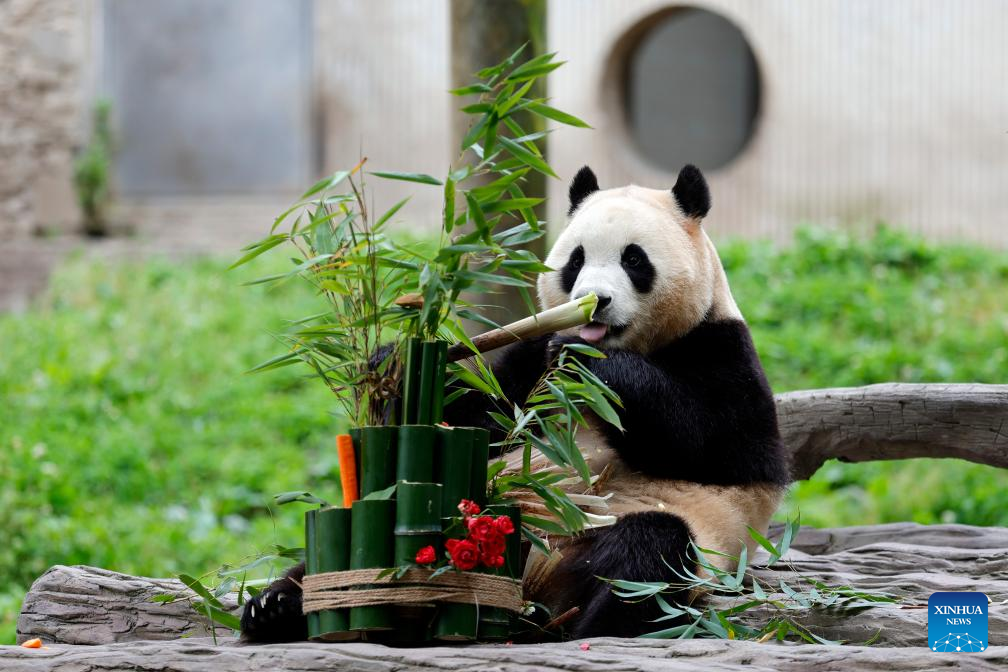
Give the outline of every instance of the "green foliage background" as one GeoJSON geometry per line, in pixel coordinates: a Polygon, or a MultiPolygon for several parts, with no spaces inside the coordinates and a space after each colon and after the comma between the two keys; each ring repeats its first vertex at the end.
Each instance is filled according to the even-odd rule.
{"type": "MultiPolygon", "coordinates": [[[[20,600],[32,580],[51,565],[85,563],[154,576],[203,571],[268,549],[272,544],[299,545],[299,513],[287,507],[275,516],[268,506],[273,493],[305,487],[326,497],[337,480],[334,435],[343,427],[330,392],[295,366],[259,376],[242,373],[277,352],[266,329],[282,330],[284,316],[311,314],[318,303],[298,284],[247,288],[239,282],[276,269],[276,259],[265,259],[240,272],[224,273],[225,261],[151,262],[116,266],[76,260],[56,274],[51,289],[28,313],[0,316],[0,610],[0,643],[12,642],[20,600]]],[[[751,327],[774,391],[895,381],[1005,382],[1008,377],[1008,258],[978,247],[940,246],[886,228],[845,234],[806,229],[787,247],[733,240],[719,245],[733,291],[751,327]]],[[[865,524],[901,520],[1008,525],[1008,495],[1002,471],[956,461],[916,460],[852,465],[829,463],[812,480],[796,485],[781,515],[799,508],[805,525],[865,524]]]]}

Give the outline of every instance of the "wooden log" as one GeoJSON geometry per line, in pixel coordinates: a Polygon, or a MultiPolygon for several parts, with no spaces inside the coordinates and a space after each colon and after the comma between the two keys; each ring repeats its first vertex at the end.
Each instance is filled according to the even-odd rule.
{"type": "MultiPolygon", "coordinates": [[[[795,612],[791,615],[823,637],[855,643],[867,641],[878,632],[877,646],[918,647],[925,652],[927,596],[941,590],[978,590],[996,599],[989,612],[990,642],[1008,642],[1008,607],[1002,601],[1008,590],[1008,528],[987,528],[958,525],[924,526],[908,522],[887,525],[826,529],[802,528],[785,559],[793,570],[833,585],[849,585],[899,596],[901,605],[879,607],[857,613],[795,612]]],[[[149,601],[157,593],[189,594],[180,582],[127,576],[94,568],[56,566],[36,581],[26,598],[18,624],[18,642],[37,637],[48,643],[95,644],[146,639],[169,639],[201,632],[205,622],[183,602],[161,605],[149,601]]],[[[767,587],[777,586],[780,579],[791,580],[792,573],[785,568],[756,569],[756,577],[767,587]]],[[[760,621],[759,613],[746,617],[751,625],[760,621]]],[[[225,641],[231,635],[219,631],[225,641]]]]}
{"type": "Polygon", "coordinates": [[[209,639],[190,639],[167,642],[148,641],[121,643],[91,647],[51,645],[39,650],[0,646],[0,668],[7,672],[42,672],[71,670],[82,672],[126,669],[138,672],[172,672],[271,670],[310,672],[321,670],[354,670],[360,672],[420,671],[490,669],[502,672],[632,670],[644,672],[680,672],[701,670],[829,671],[868,670],[901,672],[928,669],[967,669],[979,672],[1003,670],[1008,663],[1008,646],[992,646],[982,653],[935,653],[924,647],[794,646],[722,640],[661,640],[602,638],[589,640],[589,650],[581,650],[581,642],[545,645],[479,645],[462,647],[394,648],[365,643],[328,644],[311,642],[271,645],[214,644],[209,639]]]}
{"type": "MultiPolygon", "coordinates": [[[[209,634],[207,621],[196,613],[185,598],[169,603],[156,603],[151,600],[157,594],[171,594],[180,598],[195,597],[194,593],[178,580],[137,577],[92,567],[56,565],[50,569],[33,583],[25,598],[18,621],[18,643],[37,637],[48,643],[85,644],[105,644],[122,641],[163,640],[209,634]]],[[[234,596],[224,596],[220,601],[229,609],[238,608],[234,596]]],[[[231,639],[231,631],[218,627],[216,636],[231,639]]]]}
{"type": "Polygon", "coordinates": [[[958,384],[916,384],[887,383],[862,387],[798,391],[777,395],[778,421],[784,443],[791,455],[793,477],[797,480],[807,479],[830,458],[850,462],[923,457],[963,459],[982,464],[1008,468],[1008,385],[958,384]]]}

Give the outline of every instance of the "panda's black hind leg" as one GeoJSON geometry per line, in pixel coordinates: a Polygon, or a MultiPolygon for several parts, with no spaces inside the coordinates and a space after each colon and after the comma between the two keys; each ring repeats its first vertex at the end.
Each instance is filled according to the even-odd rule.
{"type": "Polygon", "coordinates": [[[247,642],[268,643],[302,641],[307,639],[307,620],[302,611],[302,595],[301,582],[304,576],[305,568],[303,563],[292,568],[281,578],[276,580],[258,595],[246,602],[241,619],[241,627],[242,639],[247,642]]]}
{"type": "MultiPolygon", "coordinates": [[[[598,528],[583,536],[568,550],[564,551],[564,558],[551,577],[551,585],[558,587],[556,593],[544,599],[556,609],[566,609],[577,605],[582,612],[571,622],[570,633],[575,638],[610,636],[632,637],[676,625],[676,622],[651,622],[664,615],[654,599],[634,602],[626,601],[613,594],[610,585],[596,577],[647,582],[659,581],[674,582],[680,580],[668,565],[681,572],[685,566],[690,538],[687,526],[676,516],[659,512],[647,512],[623,516],[613,527],[598,528]]],[[[689,596],[684,592],[666,596],[670,601],[684,602],[689,596]]]]}

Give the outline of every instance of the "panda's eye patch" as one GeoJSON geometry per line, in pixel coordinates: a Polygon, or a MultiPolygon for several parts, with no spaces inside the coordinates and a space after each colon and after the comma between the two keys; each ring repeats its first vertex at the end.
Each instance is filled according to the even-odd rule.
{"type": "Polygon", "coordinates": [[[584,264],[585,258],[583,246],[578,245],[572,252],[567,262],[561,270],[560,276],[562,288],[569,294],[572,290],[580,271],[584,264]]]}
{"type": "Polygon", "coordinates": [[[582,268],[584,263],[584,252],[582,247],[578,246],[573,252],[568,262],[571,268],[578,269],[582,268]]]}
{"type": "Polygon", "coordinates": [[[655,268],[651,263],[646,252],[639,246],[635,244],[629,244],[623,251],[621,255],[621,264],[638,292],[647,293],[652,289],[656,273],[655,268]]]}

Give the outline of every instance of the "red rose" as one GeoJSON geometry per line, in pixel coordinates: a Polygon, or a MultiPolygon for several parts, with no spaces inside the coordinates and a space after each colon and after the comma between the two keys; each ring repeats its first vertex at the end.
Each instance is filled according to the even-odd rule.
{"type": "Polygon", "coordinates": [[[493,557],[504,554],[506,544],[503,537],[498,535],[479,544],[481,556],[493,557]]]}
{"type": "Polygon", "coordinates": [[[450,554],[459,542],[459,539],[448,539],[445,543],[446,549],[450,554]]]}
{"type": "Polygon", "coordinates": [[[468,520],[467,525],[470,537],[479,542],[483,542],[501,536],[494,524],[493,518],[489,516],[472,517],[468,520]]]}
{"type": "Polygon", "coordinates": [[[481,554],[480,560],[485,567],[492,568],[498,568],[504,566],[504,559],[503,555],[497,554],[487,554],[481,554]]]}
{"type": "Polygon", "coordinates": [[[426,546],[418,551],[415,557],[416,564],[423,565],[432,563],[436,561],[436,553],[433,546],[426,546]]]}
{"type": "Polygon", "coordinates": [[[475,568],[479,560],[479,555],[477,545],[468,539],[456,542],[449,551],[452,565],[460,570],[465,571],[475,568]]]}
{"type": "Polygon", "coordinates": [[[494,521],[494,525],[496,529],[500,534],[505,535],[515,532],[512,520],[508,516],[500,515],[494,521]]]}
{"type": "Polygon", "coordinates": [[[480,509],[479,505],[472,501],[467,499],[462,499],[457,507],[465,518],[476,515],[480,513],[480,509]]]}

